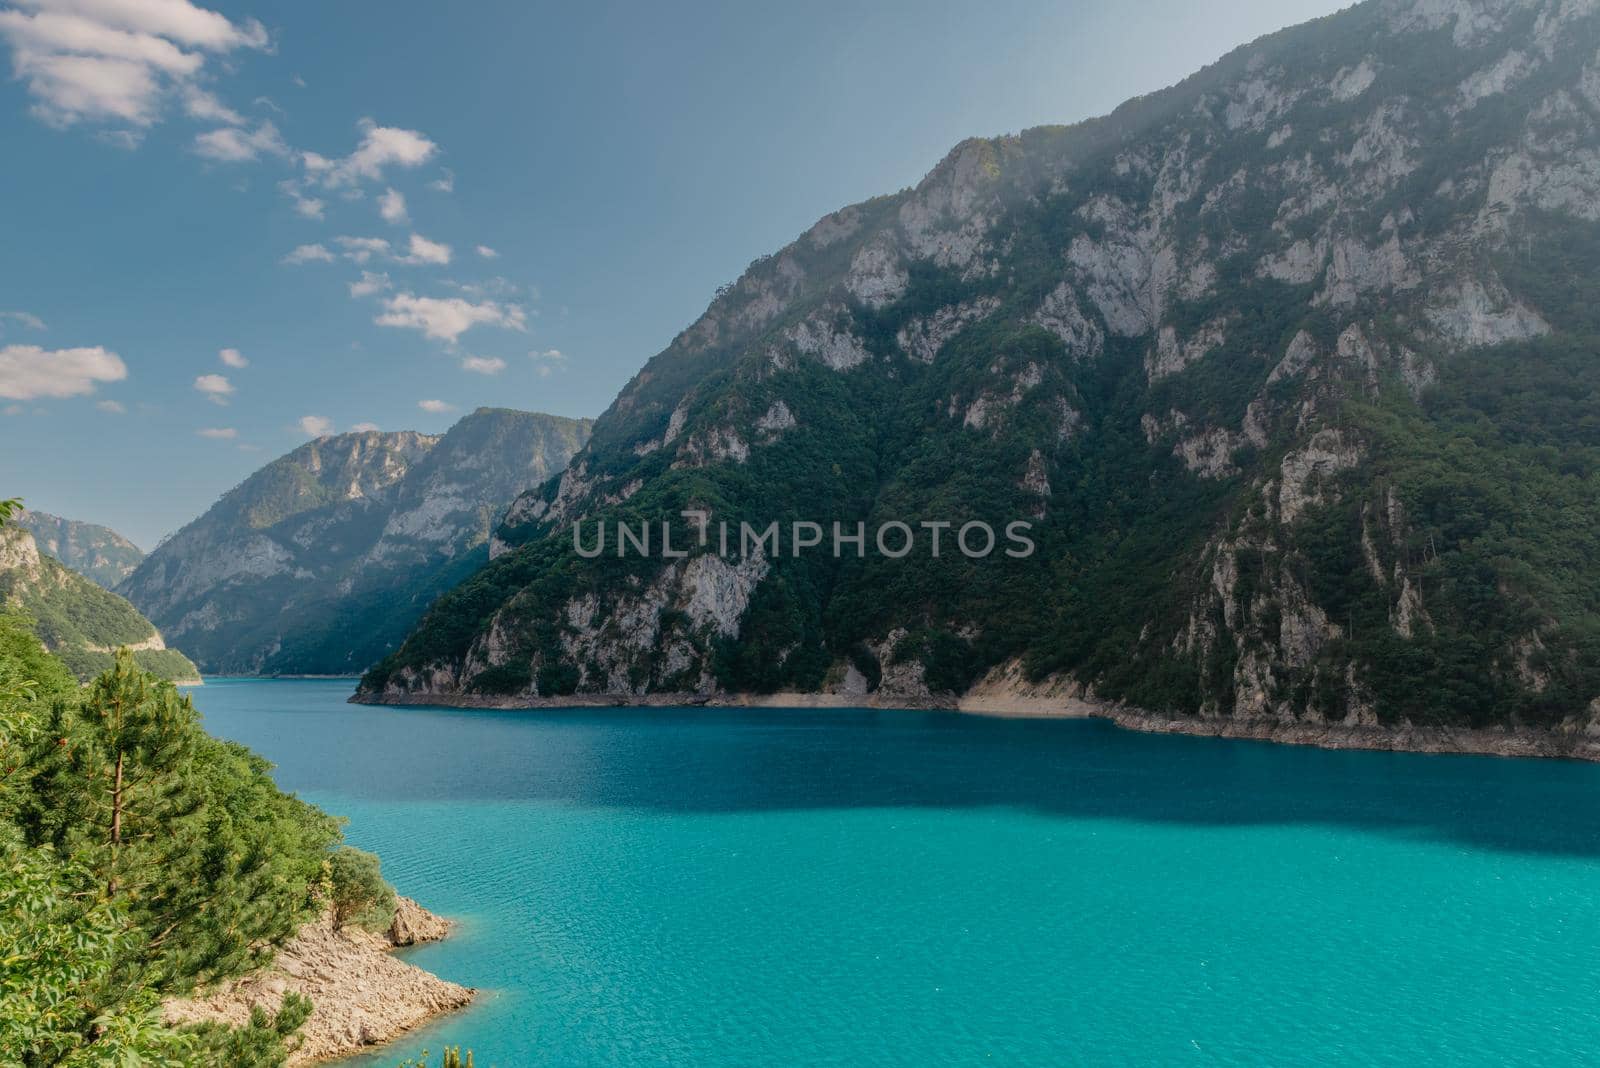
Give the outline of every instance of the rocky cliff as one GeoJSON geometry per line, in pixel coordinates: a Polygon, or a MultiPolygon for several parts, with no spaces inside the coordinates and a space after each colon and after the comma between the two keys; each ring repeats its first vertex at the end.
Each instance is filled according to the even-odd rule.
{"type": "Polygon", "coordinates": [[[478,409],[439,437],[409,432],[363,432],[318,439],[269,464],[222,497],[209,511],[159,546],[120,589],[211,672],[317,674],[358,673],[395,646],[431,599],[484,561],[493,523],[517,494],[559,472],[588,437],[589,421],[497,409],[478,409]]]}
{"type": "Polygon", "coordinates": [[[1600,272],[1600,17],[1595,0],[1372,0],[1249,44],[1175,87],[1131,101],[1104,119],[961,143],[914,189],[840,210],[750,269],[626,386],[564,474],[517,500],[497,536],[495,562],[437,603],[402,648],[365,678],[358,699],[491,702],[819,691],[883,703],[950,703],[996,676],[1183,719],[1379,728],[1415,724],[1600,732],[1600,567],[1596,563],[1600,315],[1587,295],[1600,272]],[[761,548],[730,558],[694,545],[686,558],[579,556],[570,525],[674,520],[687,508],[731,524],[854,523],[1031,520],[1037,551],[1023,560],[918,551],[902,560],[761,548]]]}
{"type": "Polygon", "coordinates": [[[113,590],[135,570],[144,557],[143,551],[112,529],[100,525],[72,520],[29,509],[19,512],[11,522],[32,533],[42,552],[107,589],[113,590]]]}
{"type": "Polygon", "coordinates": [[[21,525],[0,526],[0,612],[22,616],[49,652],[58,656],[82,683],[112,666],[114,652],[123,645],[133,650],[139,666],[164,678],[180,682],[199,682],[199,673],[194,664],[178,650],[168,649],[160,632],[128,602],[41,552],[33,535],[21,525]]]}

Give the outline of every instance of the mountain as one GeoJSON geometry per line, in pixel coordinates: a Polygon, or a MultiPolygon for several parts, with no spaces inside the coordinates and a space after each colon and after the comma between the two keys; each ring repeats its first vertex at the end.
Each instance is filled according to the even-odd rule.
{"type": "Polygon", "coordinates": [[[439,437],[412,432],[359,432],[317,439],[270,463],[223,496],[210,510],[157,547],[121,589],[210,673],[334,674],[360,672],[394,647],[432,599],[486,561],[488,536],[498,516],[519,493],[560,471],[588,438],[591,422],[501,409],[478,409],[439,437]]]}
{"type": "Polygon", "coordinates": [[[400,649],[365,677],[358,700],[511,703],[583,699],[702,699],[799,690],[885,704],[956,704],[968,693],[1069,695],[1199,724],[1527,727],[1600,735],[1600,307],[1588,296],[1600,275],[1600,20],[1595,0],[1373,0],[1246,45],[1175,87],[1130,101],[1103,119],[960,143],[916,188],[841,209],[751,268],[625,387],[566,472],[511,506],[492,564],[437,602],[400,649]],[[693,544],[686,559],[578,555],[571,525],[677,521],[686,508],[729,523],[911,524],[920,548],[905,558],[758,547],[730,558],[693,544]],[[948,541],[962,523],[1031,521],[1032,555],[968,559],[948,541]],[[931,556],[926,522],[951,522],[942,556],[931,556]]]}
{"type": "Polygon", "coordinates": [[[145,554],[129,540],[107,527],[63,518],[34,510],[23,510],[13,518],[12,523],[32,533],[42,552],[111,591],[138,567],[145,554]]]}
{"type": "Polygon", "coordinates": [[[0,525],[0,613],[22,616],[47,650],[59,657],[82,683],[111,667],[116,649],[125,645],[133,650],[137,666],[172,681],[199,682],[199,670],[182,652],[167,648],[160,632],[127,601],[41,552],[33,534],[19,524],[0,525]]]}

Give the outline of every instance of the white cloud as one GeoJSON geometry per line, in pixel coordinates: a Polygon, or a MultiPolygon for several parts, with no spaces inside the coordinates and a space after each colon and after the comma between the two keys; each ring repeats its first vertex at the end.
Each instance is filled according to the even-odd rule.
{"type": "Polygon", "coordinates": [[[194,379],[193,388],[213,402],[224,405],[228,403],[228,397],[235,392],[235,388],[226,376],[218,374],[203,374],[194,379]]]}
{"type": "Polygon", "coordinates": [[[238,23],[186,0],[14,0],[15,7],[0,11],[0,35],[11,45],[14,76],[25,83],[38,117],[54,125],[66,126],[81,122],[107,122],[140,128],[156,123],[168,98],[175,94],[191,117],[236,123],[238,115],[197,84],[208,53],[225,53],[240,48],[264,49],[270,41],[262,25],[252,19],[238,23]]]}
{"type": "Polygon", "coordinates": [[[126,408],[121,403],[114,400],[107,399],[96,402],[96,408],[102,411],[113,414],[122,414],[126,412],[126,408]]]}
{"type": "Polygon", "coordinates": [[[400,192],[391,187],[386,190],[379,198],[378,203],[381,216],[387,222],[398,225],[403,224],[409,221],[405,198],[400,192]]]}
{"type": "MultiPolygon", "coordinates": [[[[230,125],[242,126],[246,124],[245,117],[226,105],[211,92],[194,85],[188,85],[182,90],[181,99],[185,113],[190,117],[200,121],[218,122],[230,125]]],[[[258,102],[266,98],[257,98],[258,102]]]]}
{"type": "Polygon", "coordinates": [[[427,412],[436,414],[449,412],[455,410],[455,406],[438,399],[426,399],[418,402],[418,407],[422,410],[427,412]]]}
{"type": "Polygon", "coordinates": [[[41,331],[47,329],[45,322],[37,316],[24,311],[0,311],[0,320],[10,320],[30,329],[41,331]]]}
{"type": "Polygon", "coordinates": [[[526,316],[522,307],[489,301],[475,303],[459,298],[431,298],[402,293],[385,300],[385,311],[374,320],[379,325],[419,330],[428,337],[453,343],[467,330],[478,325],[489,325],[520,331],[526,329],[526,316]]]}
{"type": "Polygon", "coordinates": [[[318,438],[331,434],[334,428],[331,419],[318,415],[305,415],[298,422],[298,428],[309,437],[318,438]]]}
{"type": "Polygon", "coordinates": [[[315,220],[323,220],[325,204],[321,199],[306,195],[298,181],[291,179],[286,179],[278,183],[279,190],[290,199],[296,212],[304,217],[315,220]]]}
{"type": "Polygon", "coordinates": [[[29,400],[46,397],[63,398],[93,393],[97,382],[119,381],[127,377],[127,367],[116,354],[98,346],[52,350],[30,345],[0,346],[0,399],[29,400]]]}
{"type": "Polygon", "coordinates": [[[258,21],[252,19],[236,25],[220,14],[196,6],[186,0],[13,0],[18,6],[36,9],[46,9],[79,16],[122,30],[170,38],[183,44],[213,51],[228,51],[239,47],[264,48],[269,42],[266,30],[258,21]]]}
{"type": "Polygon", "coordinates": [[[218,354],[220,361],[226,366],[236,369],[241,369],[249,366],[249,360],[236,348],[222,348],[218,354]]]}
{"type": "Polygon", "coordinates": [[[435,191],[445,193],[453,192],[454,186],[454,172],[445,167],[440,178],[428,183],[428,187],[435,191]]]}
{"type": "Polygon", "coordinates": [[[311,243],[298,246],[283,258],[282,262],[286,264],[295,265],[317,262],[332,262],[335,257],[325,246],[319,243],[311,243]]]}
{"type": "Polygon", "coordinates": [[[235,428],[203,428],[196,431],[197,435],[205,438],[221,440],[230,440],[237,437],[237,432],[235,428]]]}
{"type": "Polygon", "coordinates": [[[476,251],[479,256],[486,259],[494,259],[499,257],[498,251],[493,248],[482,244],[476,245],[476,251]]]}
{"type": "Polygon", "coordinates": [[[349,293],[352,298],[357,299],[375,295],[390,288],[391,284],[389,277],[386,273],[377,273],[363,270],[360,280],[349,283],[349,293]]]}
{"type": "Polygon", "coordinates": [[[505,369],[506,363],[503,359],[491,357],[465,356],[462,360],[462,366],[464,370],[485,375],[496,375],[505,369]]]}
{"type": "Polygon", "coordinates": [[[438,151],[437,145],[423,133],[402,128],[378,126],[372,119],[363,119],[358,125],[363,135],[356,149],[347,157],[335,160],[310,152],[302,153],[302,162],[307,172],[329,186],[344,186],[358,184],[362,179],[380,181],[388,167],[413,168],[430,160],[438,151]]]}
{"type": "Polygon", "coordinates": [[[380,429],[377,424],[370,422],[358,422],[350,428],[352,432],[378,432],[380,429]]]}
{"type": "Polygon", "coordinates": [[[449,245],[427,239],[413,232],[409,239],[409,254],[400,258],[401,262],[412,264],[426,264],[445,265],[451,261],[452,250],[449,245]]]}
{"type": "Polygon", "coordinates": [[[551,348],[542,351],[538,350],[531,351],[529,355],[536,365],[537,373],[542,377],[548,377],[557,370],[564,368],[568,359],[560,349],[551,348]]]}
{"type": "Polygon", "coordinates": [[[220,127],[197,135],[194,140],[194,151],[204,158],[220,162],[253,162],[263,155],[286,156],[290,151],[274,124],[264,120],[253,131],[235,127],[220,127]]]}
{"type": "Polygon", "coordinates": [[[380,238],[345,236],[338,236],[334,240],[344,250],[342,254],[344,258],[358,264],[365,264],[374,256],[387,257],[390,253],[390,245],[388,241],[380,238]]]}

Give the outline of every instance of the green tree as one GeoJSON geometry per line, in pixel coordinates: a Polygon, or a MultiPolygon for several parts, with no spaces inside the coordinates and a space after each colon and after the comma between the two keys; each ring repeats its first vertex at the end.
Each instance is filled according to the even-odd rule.
{"type": "Polygon", "coordinates": [[[327,884],[334,926],[339,928],[352,921],[374,930],[386,929],[393,919],[395,910],[395,893],[381,875],[381,863],[377,855],[348,846],[343,846],[334,852],[327,860],[327,884]]]}

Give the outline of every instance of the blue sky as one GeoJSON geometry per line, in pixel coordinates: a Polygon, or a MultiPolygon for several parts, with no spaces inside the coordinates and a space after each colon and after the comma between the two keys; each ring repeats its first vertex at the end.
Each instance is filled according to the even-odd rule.
{"type": "Polygon", "coordinates": [[[563,4],[386,2],[193,4],[188,0],[0,0],[0,402],[0,496],[21,495],[39,509],[113,526],[148,549],[262,464],[318,434],[369,426],[438,432],[479,404],[597,416],[632,373],[702,310],[714,289],[839,206],[913,184],[959,139],[1084,118],[1171,83],[1257,35],[1336,9],[1318,0],[1242,0],[1225,8],[1177,2],[563,4]]]}

